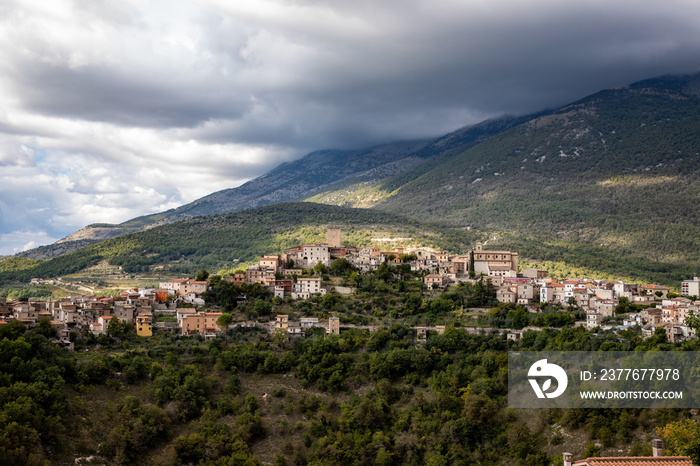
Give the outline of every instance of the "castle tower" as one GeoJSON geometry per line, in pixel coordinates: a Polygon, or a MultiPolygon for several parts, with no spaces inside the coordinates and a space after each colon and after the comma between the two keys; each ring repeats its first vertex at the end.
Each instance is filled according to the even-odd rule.
{"type": "Polygon", "coordinates": [[[341,228],[327,228],[327,242],[329,248],[341,248],[341,228]]]}
{"type": "Polygon", "coordinates": [[[340,334],[340,319],[337,317],[330,317],[329,320],[329,325],[327,334],[338,335],[340,334]]]}

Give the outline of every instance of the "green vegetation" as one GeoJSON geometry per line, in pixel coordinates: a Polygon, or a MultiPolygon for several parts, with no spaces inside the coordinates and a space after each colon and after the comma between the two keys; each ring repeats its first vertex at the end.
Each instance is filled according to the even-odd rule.
{"type": "Polygon", "coordinates": [[[12,300],[20,298],[47,298],[64,297],[70,294],[54,286],[44,285],[31,285],[21,284],[19,285],[11,285],[0,287],[0,297],[3,297],[12,300]]]}
{"type": "MultiPolygon", "coordinates": [[[[210,341],[157,332],[153,338],[138,338],[128,324],[110,323],[110,335],[72,334],[75,353],[48,343],[56,332],[46,320],[29,332],[17,320],[0,327],[0,464],[75,464],[75,457],[96,456],[96,461],[111,464],[418,464],[549,465],[561,458],[561,451],[572,451],[576,458],[596,454],[640,453],[657,427],[675,453],[695,454],[699,429],[689,410],[595,409],[521,410],[507,409],[507,350],[628,351],[633,350],[698,351],[699,340],[669,345],[663,332],[643,341],[636,331],[594,333],[569,326],[577,314],[575,310],[547,309],[541,314],[531,314],[516,305],[498,306],[483,315],[484,323],[494,326],[520,327],[530,323],[560,327],[525,331],[520,341],[508,341],[503,333],[477,334],[465,325],[474,321],[457,310],[494,305],[494,291],[488,282],[477,282],[435,293],[422,289],[412,274],[398,266],[384,268],[361,279],[359,294],[345,297],[332,293],[306,301],[279,300],[259,286],[236,287],[215,277],[214,291],[206,299],[225,308],[232,297],[244,292],[249,300],[235,304],[225,313],[228,330],[210,341]],[[234,325],[247,317],[265,318],[279,312],[325,318],[334,312],[343,322],[378,326],[375,331],[344,327],[339,337],[312,330],[307,337],[289,341],[282,335],[234,325]],[[448,323],[444,334],[429,332],[426,343],[417,343],[411,324],[448,323]]],[[[356,280],[352,270],[344,269],[338,279],[356,280]]]]}
{"type": "Polygon", "coordinates": [[[16,256],[12,256],[6,258],[0,259],[0,272],[20,270],[28,269],[38,264],[41,261],[24,258],[16,256]]]}

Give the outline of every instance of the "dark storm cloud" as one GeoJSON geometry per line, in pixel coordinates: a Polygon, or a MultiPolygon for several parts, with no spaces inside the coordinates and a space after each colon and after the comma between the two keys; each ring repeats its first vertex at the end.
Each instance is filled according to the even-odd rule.
{"type": "Polygon", "coordinates": [[[243,117],[248,104],[234,91],[225,87],[218,89],[203,87],[170,81],[164,82],[144,76],[129,76],[119,70],[87,66],[78,70],[73,70],[67,67],[37,63],[27,63],[17,71],[16,82],[22,83],[14,89],[22,99],[27,110],[48,115],[111,123],[119,125],[159,128],[195,126],[213,118],[237,119],[243,117]]]}
{"type": "MultiPolygon", "coordinates": [[[[333,143],[332,133],[340,136],[340,145],[364,143],[363,130],[369,142],[382,138],[380,129],[385,128],[389,139],[438,133],[452,129],[465,114],[478,118],[503,113],[524,113],[566,103],[603,88],[660,74],[695,71],[700,57],[697,22],[690,11],[626,2],[611,6],[594,2],[574,4],[541,1],[527,4],[499,1],[490,6],[460,2],[439,4],[418,2],[339,4],[335,10],[321,3],[272,4],[273,12],[212,6],[196,11],[196,24],[182,22],[197,51],[188,51],[181,43],[160,54],[152,44],[127,48],[130,54],[102,62],[91,60],[79,67],[70,62],[70,49],[53,46],[48,39],[34,41],[35,53],[14,62],[13,87],[26,110],[64,117],[153,128],[195,127],[211,120],[224,121],[230,133],[203,128],[202,136],[211,135],[213,141],[287,144],[298,148],[333,143]],[[53,50],[60,58],[52,62],[35,59],[53,50]],[[398,124],[384,124],[393,118],[398,124]],[[345,31],[332,30],[334,24],[345,31]]],[[[89,16],[125,31],[166,40],[171,33],[149,23],[148,11],[114,13],[115,4],[106,4],[101,10],[93,6],[89,16]]]]}
{"type": "MultiPolygon", "coordinates": [[[[506,1],[340,1],[336,2],[263,0],[236,2],[225,0],[132,2],[75,0],[9,0],[0,5],[0,38],[7,46],[0,50],[0,183],[3,219],[16,218],[11,228],[31,233],[58,235],[68,228],[94,221],[114,221],[175,206],[218,189],[230,188],[285,161],[316,149],[357,147],[394,140],[433,137],[502,113],[521,114],[566,104],[602,89],[660,75],[700,71],[700,3],[687,0],[654,2],[634,0],[565,2],[560,0],[506,1]],[[52,202],[22,202],[38,185],[52,202]]],[[[4,219],[0,234],[12,231],[4,219]]]]}

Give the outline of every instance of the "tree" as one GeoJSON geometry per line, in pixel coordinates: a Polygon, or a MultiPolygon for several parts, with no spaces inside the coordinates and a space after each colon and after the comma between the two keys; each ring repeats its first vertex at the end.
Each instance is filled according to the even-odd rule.
{"type": "Polygon", "coordinates": [[[332,263],[330,269],[331,267],[331,272],[334,276],[338,276],[346,274],[348,272],[352,271],[353,267],[347,259],[343,258],[339,258],[332,263]]]}
{"type": "Polygon", "coordinates": [[[230,326],[233,321],[233,317],[232,315],[227,313],[223,313],[217,320],[216,322],[218,327],[223,329],[224,331],[230,326]]]}
{"type": "Polygon", "coordinates": [[[25,332],[26,328],[22,322],[16,319],[11,319],[5,324],[0,326],[0,340],[7,338],[10,340],[15,340],[25,332]]]}
{"type": "Polygon", "coordinates": [[[125,339],[131,335],[136,334],[134,325],[124,321],[120,321],[117,317],[112,317],[109,321],[108,325],[107,330],[109,336],[121,339],[125,339]]]}
{"type": "Polygon", "coordinates": [[[700,316],[699,316],[692,310],[690,310],[687,315],[685,320],[685,324],[696,331],[696,334],[700,334],[700,316]]]}
{"type": "Polygon", "coordinates": [[[326,273],[326,269],[325,265],[321,262],[319,262],[314,266],[314,270],[317,274],[321,275],[325,273],[326,273]]]}
{"type": "Polygon", "coordinates": [[[632,311],[630,307],[629,299],[628,298],[623,296],[619,298],[619,303],[614,310],[615,314],[623,314],[628,313],[632,311]]]}
{"type": "Polygon", "coordinates": [[[692,463],[697,465],[700,460],[700,427],[697,422],[691,419],[687,419],[670,423],[665,426],[658,429],[658,433],[664,441],[666,453],[673,456],[684,455],[691,456],[692,463]]]}
{"type": "Polygon", "coordinates": [[[210,274],[207,270],[203,269],[197,273],[197,274],[195,278],[196,281],[206,281],[208,278],[210,274]]]}
{"type": "Polygon", "coordinates": [[[470,251],[469,260],[469,275],[471,279],[474,279],[476,275],[474,270],[475,266],[474,253],[473,251],[470,251]]]}
{"type": "Polygon", "coordinates": [[[51,320],[47,317],[42,317],[39,321],[34,331],[43,335],[48,338],[55,338],[57,335],[57,331],[51,324],[51,320]]]}
{"type": "Polygon", "coordinates": [[[255,302],[254,309],[257,314],[261,316],[267,316],[271,314],[272,308],[271,304],[267,302],[260,300],[259,300],[255,302]]]}

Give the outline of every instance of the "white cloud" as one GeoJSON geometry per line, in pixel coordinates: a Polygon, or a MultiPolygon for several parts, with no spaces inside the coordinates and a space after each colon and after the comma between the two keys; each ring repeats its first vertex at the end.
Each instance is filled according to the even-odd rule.
{"type": "Polygon", "coordinates": [[[18,231],[8,233],[0,234],[0,255],[10,255],[25,251],[46,244],[52,243],[60,239],[48,236],[45,232],[18,231]]]}
{"type": "Polygon", "coordinates": [[[695,72],[700,56],[700,4],[687,0],[661,2],[617,1],[562,2],[555,0],[513,1],[402,0],[374,1],[258,0],[239,2],[220,0],[110,0],[102,2],[87,0],[8,0],[0,4],[0,56],[0,233],[36,231],[38,236],[10,249],[66,235],[91,222],[121,222],[135,216],[175,207],[217,190],[231,187],[313,149],[354,147],[391,140],[437,135],[503,112],[520,113],[566,103],[599,89],[665,73],[695,72]]]}

